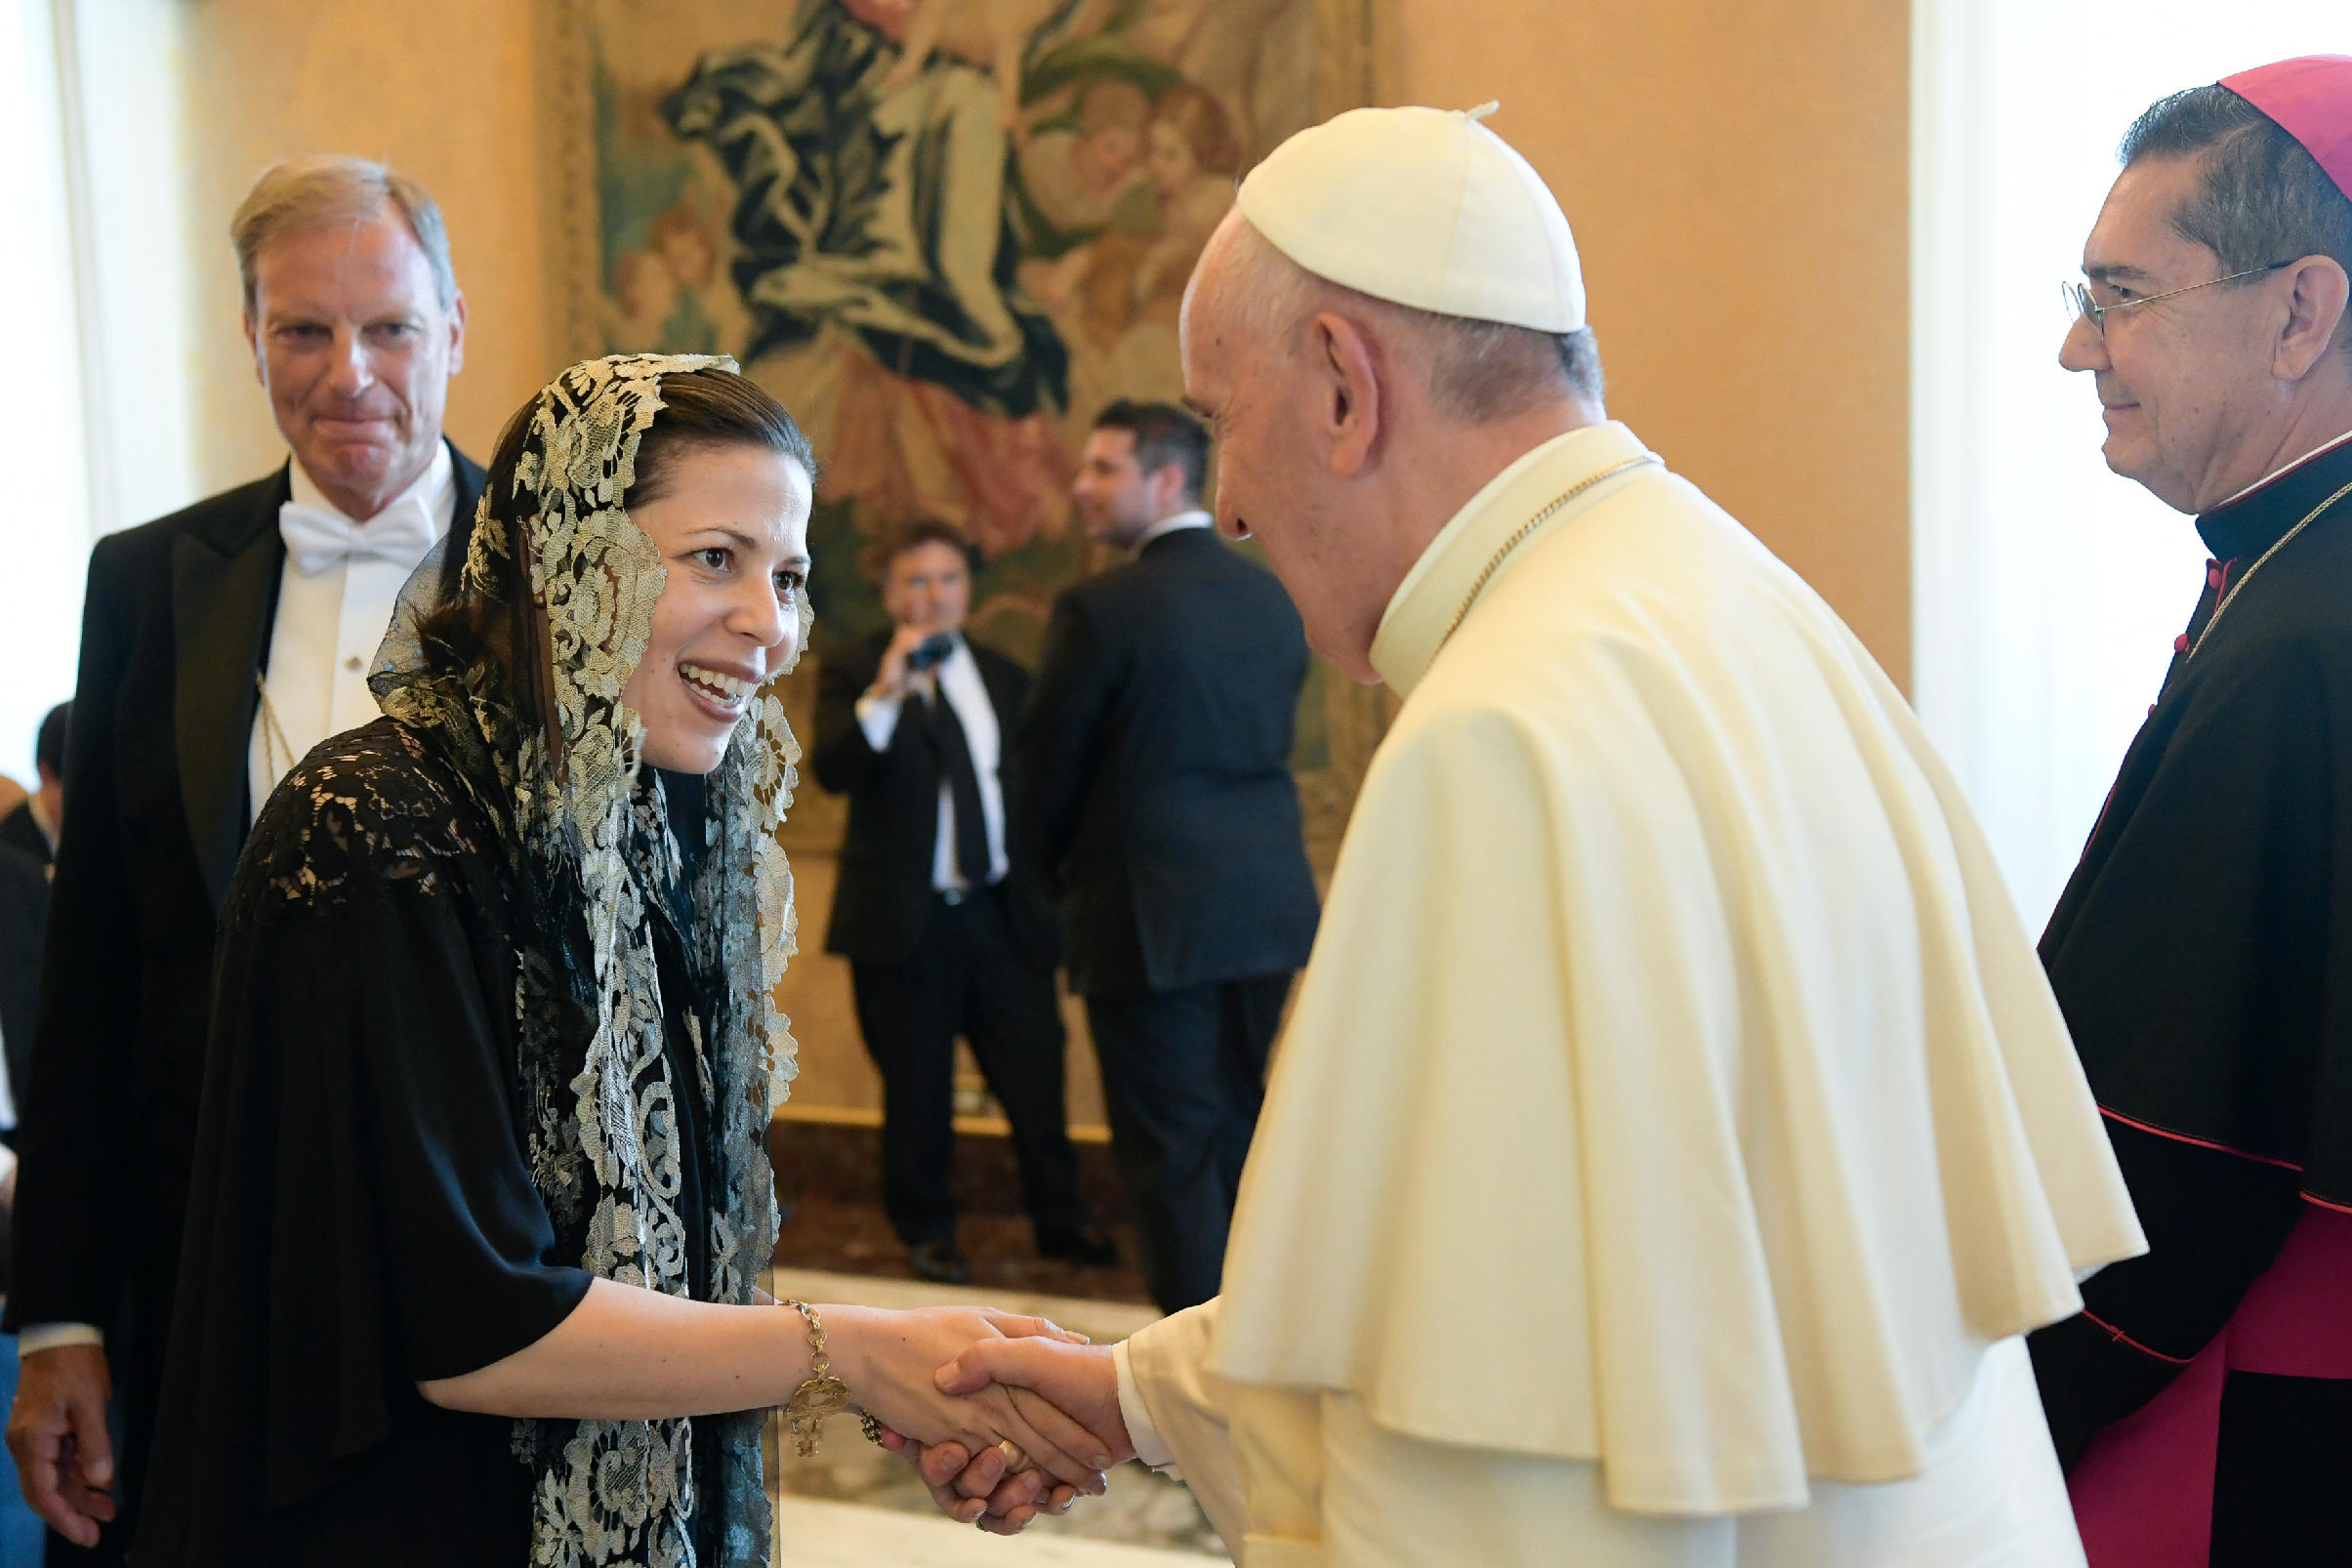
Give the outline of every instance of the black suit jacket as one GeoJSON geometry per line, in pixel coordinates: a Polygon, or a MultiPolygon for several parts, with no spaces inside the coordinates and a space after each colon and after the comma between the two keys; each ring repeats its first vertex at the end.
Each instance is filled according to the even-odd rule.
{"type": "Polygon", "coordinates": [[[29,800],[0,818],[0,846],[17,851],[45,866],[51,862],[53,855],[49,840],[34,816],[29,800]]]}
{"type": "MultiPolygon", "coordinates": [[[[249,826],[247,752],[284,556],[276,517],[291,493],[288,469],[99,542],[92,553],[65,778],[71,799],[58,849],[28,1086],[21,1100],[21,1175],[16,1225],[17,1287],[8,1299],[7,1325],[76,1320],[108,1329],[110,1354],[121,1351],[122,1306],[133,1310],[136,1370],[159,1361],[180,1247],[210,1006],[216,920],[249,826]]],[[[457,498],[451,551],[461,557],[483,472],[453,447],[457,498]]]]}
{"type": "MultiPolygon", "coordinates": [[[[45,864],[12,848],[0,847],[0,1037],[12,1096],[21,1104],[28,1079],[49,884],[45,864]]],[[[0,1131],[0,1141],[15,1143],[13,1135],[0,1131]]]]}
{"type": "MultiPolygon", "coordinates": [[[[21,1097],[28,1077],[49,883],[45,864],[13,848],[0,846],[0,1038],[13,1095],[21,1097]]],[[[7,1290],[10,1238],[9,1212],[0,1208],[0,1292],[7,1290]]],[[[0,1143],[17,1144],[12,1129],[0,1132],[0,1143]]]]}
{"type": "Polygon", "coordinates": [[[1013,749],[1024,785],[1015,839],[1049,870],[1049,886],[1062,892],[1064,952],[1072,989],[1091,995],[1135,995],[1298,969],[1306,961],[1319,914],[1289,759],[1308,656],[1299,616],[1277,581],[1203,527],[1162,535],[1137,559],[1065,591],[1054,605],[1033,698],[1013,749]]]}
{"type": "MultiPolygon", "coordinates": [[[[873,682],[892,634],[885,631],[822,661],[811,763],[821,786],[848,798],[849,815],[839,861],[839,876],[825,950],[860,962],[898,963],[910,956],[921,933],[930,905],[942,764],[910,707],[885,752],[876,753],[855,717],[855,702],[873,682]]],[[[1000,728],[1000,786],[1006,803],[1009,871],[1007,892],[1017,940],[1040,968],[1050,970],[1054,961],[1053,915],[1010,839],[1019,789],[1011,762],[1013,728],[1029,692],[1030,677],[1013,659],[967,638],[1000,728]]]]}

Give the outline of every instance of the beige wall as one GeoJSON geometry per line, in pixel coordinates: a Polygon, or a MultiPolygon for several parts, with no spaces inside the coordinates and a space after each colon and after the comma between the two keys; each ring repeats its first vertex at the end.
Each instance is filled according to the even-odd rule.
{"type": "MultiPolygon", "coordinates": [[[[1375,86],[1380,100],[1462,106],[1502,99],[1496,125],[1559,190],[1581,240],[1615,412],[1780,552],[1840,610],[1899,681],[1909,674],[1906,321],[1907,17],[1901,0],[1373,0],[1375,86]]],[[[443,204],[472,314],[467,367],[452,389],[449,431],[476,458],[486,457],[502,420],[556,369],[545,293],[550,244],[536,111],[538,0],[406,0],[398,7],[295,0],[208,0],[186,12],[190,246],[198,294],[197,469],[206,489],[253,476],[281,456],[236,329],[236,287],[224,226],[249,180],[272,159],[330,148],[385,158],[426,184],[443,204]]],[[[849,1014],[846,967],[810,951],[788,982],[805,1062],[797,1107],[872,1107],[877,1091],[849,1014]]],[[[830,901],[830,867],[810,863],[801,875],[811,950],[830,901]]],[[[1081,1121],[1100,1114],[1091,1059],[1074,1039],[1071,1103],[1081,1121]]]]}
{"type": "Polygon", "coordinates": [[[1529,158],[1559,193],[1579,238],[1614,413],[1741,519],[1822,592],[1900,683],[1910,672],[1908,462],[1908,4],[1890,0],[1376,0],[1376,86],[1382,100],[1459,108],[1500,99],[1492,126],[1529,158]]]}
{"type": "Polygon", "coordinates": [[[334,150],[383,159],[422,182],[442,205],[470,315],[465,368],[451,385],[447,431],[473,457],[486,461],[501,424],[553,371],[541,297],[546,263],[539,192],[532,0],[402,0],[398,5],[363,5],[345,0],[210,0],[186,11],[186,205],[196,305],[195,468],[206,490],[250,478],[284,458],[239,332],[237,275],[226,234],[228,216],[260,170],[282,158],[334,150]]]}
{"type": "MultiPolygon", "coordinates": [[[[1375,0],[1375,88],[1382,100],[1465,106],[1495,97],[1505,104],[1494,123],[1558,188],[1581,239],[1616,413],[1755,530],[1830,598],[1900,681],[1909,670],[1907,292],[1908,4],[1892,0],[1375,0]]],[[[225,220],[253,175],[273,158],[334,147],[387,158],[426,183],[443,202],[472,316],[467,368],[452,389],[449,430],[476,457],[485,455],[503,419],[555,369],[545,311],[546,241],[534,101],[534,0],[408,0],[396,7],[284,0],[212,0],[187,11],[188,204],[199,313],[198,472],[208,487],[253,475],[280,453],[239,343],[225,220]]]]}

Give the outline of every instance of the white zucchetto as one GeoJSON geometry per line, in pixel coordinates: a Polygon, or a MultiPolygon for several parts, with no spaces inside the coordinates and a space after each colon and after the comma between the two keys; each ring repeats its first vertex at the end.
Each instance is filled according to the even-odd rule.
{"type": "Polygon", "coordinates": [[[1282,253],[1314,274],[1380,299],[1450,316],[1501,322],[1557,335],[1586,325],[1586,293],[1571,228],[1550,190],[1523,157],[1479,122],[1497,103],[1465,111],[1401,107],[1353,109],[1287,139],[1241,183],[1237,205],[1251,224],[1282,253]]]}

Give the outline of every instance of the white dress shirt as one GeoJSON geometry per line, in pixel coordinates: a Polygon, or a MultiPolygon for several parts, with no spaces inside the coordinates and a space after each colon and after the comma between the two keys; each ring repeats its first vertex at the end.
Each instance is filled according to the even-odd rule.
{"type": "MultiPolygon", "coordinates": [[[[373,720],[379,711],[365,679],[399,593],[430,544],[402,562],[358,554],[307,574],[289,550],[282,571],[265,681],[267,701],[258,705],[248,750],[250,811],[255,818],[284,773],[322,739],[373,720]]],[[[399,509],[422,510],[434,541],[446,535],[455,514],[455,472],[445,441],[423,475],[380,513],[354,526],[374,527],[399,509]]],[[[19,1338],[20,1356],[71,1344],[103,1344],[103,1334],[96,1325],[76,1323],[26,1324],[19,1338]]],[[[291,466],[291,507],[305,507],[343,516],[295,459],[291,466]]],[[[409,531],[422,541],[426,531],[412,526],[409,531]]]]}
{"type": "MultiPolygon", "coordinates": [[[[1005,877],[1010,866],[1005,846],[1005,810],[1000,776],[1002,738],[997,717],[970,645],[957,633],[953,652],[938,665],[912,678],[906,694],[890,697],[865,695],[855,704],[854,713],[871,746],[878,754],[888,750],[908,693],[944,694],[964,731],[977,780],[989,852],[991,885],[1005,877]]],[[[931,887],[940,891],[963,891],[969,887],[956,865],[956,826],[951,786],[943,777],[939,790],[931,887]]]]}
{"type": "MultiPolygon", "coordinates": [[[[376,530],[395,521],[394,513],[421,514],[431,532],[416,526],[416,516],[398,519],[415,552],[404,549],[392,560],[358,553],[307,572],[290,549],[282,570],[266,676],[267,703],[258,707],[248,745],[250,810],[255,818],[284,773],[322,739],[372,721],[380,712],[366,680],[399,594],[432,541],[446,535],[455,511],[455,473],[448,446],[442,442],[425,475],[370,519],[348,519],[356,527],[376,530]]],[[[305,508],[343,517],[297,460],[291,466],[292,497],[287,509],[305,508]]]]}
{"type": "Polygon", "coordinates": [[[1213,516],[1205,510],[1193,509],[1171,515],[1153,523],[1138,536],[1131,549],[1131,556],[1138,557],[1149,544],[1168,534],[1188,529],[1213,527],[1214,523],[1213,516]]]}

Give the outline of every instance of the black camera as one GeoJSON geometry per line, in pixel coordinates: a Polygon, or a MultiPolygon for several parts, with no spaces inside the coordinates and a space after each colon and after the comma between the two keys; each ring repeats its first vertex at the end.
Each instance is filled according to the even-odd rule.
{"type": "Polygon", "coordinates": [[[907,655],[907,667],[910,673],[922,673],[945,661],[953,653],[955,642],[952,634],[941,633],[931,636],[907,655]]]}

